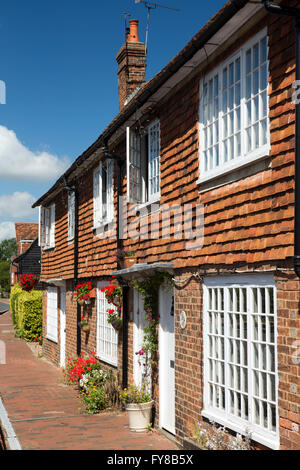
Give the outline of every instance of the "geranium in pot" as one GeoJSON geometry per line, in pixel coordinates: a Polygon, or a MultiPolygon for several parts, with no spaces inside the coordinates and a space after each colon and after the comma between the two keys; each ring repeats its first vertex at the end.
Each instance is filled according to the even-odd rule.
{"type": "Polygon", "coordinates": [[[90,280],[89,282],[82,284],[78,284],[76,287],[76,291],[74,294],[78,303],[81,305],[88,304],[90,303],[90,293],[92,290],[92,286],[90,280]]]}
{"type": "MultiPolygon", "coordinates": [[[[119,315],[115,309],[107,309],[108,316],[107,318],[107,322],[112,325],[115,330],[120,330],[122,326],[122,320],[119,315]]],[[[120,307],[119,308],[120,310],[120,307]]]]}
{"type": "Polygon", "coordinates": [[[90,326],[88,321],[85,317],[84,315],[81,317],[80,326],[82,330],[83,331],[87,333],[90,331],[90,326]]]}
{"type": "Polygon", "coordinates": [[[116,306],[116,307],[120,307],[122,303],[122,289],[118,284],[114,276],[113,276],[111,281],[110,281],[109,285],[102,288],[101,291],[105,293],[106,300],[107,300],[109,304],[112,304],[116,306]]]}
{"type": "Polygon", "coordinates": [[[116,253],[116,256],[117,260],[122,267],[123,268],[129,268],[135,264],[137,263],[137,259],[136,252],[133,250],[124,250],[118,249],[116,253]]]}
{"type": "Polygon", "coordinates": [[[129,419],[129,427],[131,431],[140,432],[145,432],[152,421],[152,410],[154,401],[152,399],[151,394],[148,389],[148,388],[143,385],[139,386],[132,385],[128,388],[123,389],[120,393],[120,400],[125,404],[129,419]]]}

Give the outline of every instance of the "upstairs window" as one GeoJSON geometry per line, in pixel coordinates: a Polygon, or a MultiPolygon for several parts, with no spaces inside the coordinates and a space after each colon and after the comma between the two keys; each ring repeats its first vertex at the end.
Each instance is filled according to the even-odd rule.
{"type": "Polygon", "coordinates": [[[55,248],[55,204],[50,205],[52,206],[46,207],[40,207],[40,246],[45,249],[55,248]]]}
{"type": "Polygon", "coordinates": [[[102,225],[112,222],[114,217],[113,194],[113,168],[114,168],[112,160],[107,160],[100,163],[94,173],[94,229],[102,225]]]}
{"type": "Polygon", "coordinates": [[[145,134],[141,135],[128,127],[127,131],[127,201],[139,204],[158,201],[160,198],[160,122],[157,120],[149,125],[145,134]]]}
{"type": "Polygon", "coordinates": [[[200,84],[200,114],[199,118],[200,166],[200,180],[215,176],[269,154],[269,141],[268,100],[267,96],[268,82],[268,49],[266,32],[263,31],[246,44],[232,57],[204,78],[200,84]]]}
{"type": "Polygon", "coordinates": [[[73,191],[68,194],[68,240],[71,241],[74,239],[75,231],[75,192],[73,191]]]}

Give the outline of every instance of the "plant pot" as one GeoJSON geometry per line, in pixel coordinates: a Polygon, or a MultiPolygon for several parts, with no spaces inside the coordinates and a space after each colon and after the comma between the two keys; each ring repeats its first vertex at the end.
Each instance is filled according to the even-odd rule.
{"type": "Polygon", "coordinates": [[[123,266],[124,269],[128,269],[129,268],[135,264],[137,263],[137,257],[131,256],[133,257],[125,257],[122,262],[123,266]]]}
{"type": "Polygon", "coordinates": [[[152,421],[152,409],[154,401],[152,401],[145,403],[131,403],[126,405],[126,409],[128,413],[129,421],[129,430],[137,432],[145,432],[148,426],[152,421]]]}
{"type": "Polygon", "coordinates": [[[82,331],[86,333],[88,333],[90,330],[90,325],[84,325],[82,326],[81,327],[82,331]]]}
{"type": "Polygon", "coordinates": [[[79,300],[77,301],[80,306],[81,304],[81,306],[85,304],[85,300],[79,300]]]}
{"type": "Polygon", "coordinates": [[[114,320],[116,321],[112,321],[111,324],[115,330],[119,331],[122,327],[122,320],[114,320]]]}
{"type": "Polygon", "coordinates": [[[89,295],[91,299],[97,298],[96,297],[96,290],[94,287],[93,289],[89,291],[89,295]]]}

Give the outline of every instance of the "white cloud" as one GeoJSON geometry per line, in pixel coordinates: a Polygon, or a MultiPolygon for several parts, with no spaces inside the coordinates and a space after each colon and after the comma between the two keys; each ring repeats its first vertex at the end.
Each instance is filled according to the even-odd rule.
{"type": "Polygon", "coordinates": [[[3,126],[0,126],[0,179],[11,179],[38,183],[48,181],[58,177],[66,170],[70,163],[67,157],[60,158],[45,151],[39,152],[33,152],[21,143],[13,130],[10,130],[3,126]]]}
{"type": "Polygon", "coordinates": [[[1,223],[0,224],[0,242],[2,242],[4,240],[12,238],[15,238],[16,234],[15,233],[15,226],[13,222],[3,222],[1,223]]]}
{"type": "Polygon", "coordinates": [[[36,215],[36,211],[31,208],[32,204],[34,203],[36,198],[32,195],[27,192],[16,192],[11,195],[4,195],[0,196],[0,218],[25,219],[29,217],[31,218],[36,215]]]}

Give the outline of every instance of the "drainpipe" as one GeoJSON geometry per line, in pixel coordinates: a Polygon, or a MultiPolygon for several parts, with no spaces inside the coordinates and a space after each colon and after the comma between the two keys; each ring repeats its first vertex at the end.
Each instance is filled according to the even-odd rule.
{"type": "MultiPolygon", "coordinates": [[[[300,218],[299,214],[300,208],[300,103],[296,103],[295,106],[295,193],[294,216],[294,270],[297,276],[300,277],[300,218]]],[[[294,17],[295,19],[296,54],[296,81],[300,80],[300,9],[277,5],[267,0],[263,0],[264,7],[270,13],[294,17]]]]}
{"type": "MultiPolygon", "coordinates": [[[[123,317],[122,340],[122,388],[128,388],[128,306],[129,288],[127,283],[119,276],[118,280],[123,289],[123,317]]],[[[120,236],[120,217],[121,211],[119,198],[122,194],[122,171],[124,163],[124,159],[121,157],[114,154],[110,154],[107,150],[106,146],[104,146],[103,151],[104,157],[109,158],[117,161],[117,216],[116,227],[117,245],[117,249],[122,249],[123,245],[122,240],[120,236]]],[[[122,408],[124,412],[125,410],[124,404],[122,408]]],[[[116,269],[120,268],[119,263],[116,269]]]]}
{"type": "MultiPolygon", "coordinates": [[[[74,289],[78,282],[78,236],[79,230],[78,226],[79,220],[78,212],[79,206],[79,194],[76,188],[73,185],[72,187],[68,186],[64,176],[63,183],[64,181],[64,187],[68,193],[74,192],[75,196],[74,213],[75,211],[74,232],[74,251],[73,249],[74,265],[73,275],[74,281],[74,289]]],[[[81,308],[77,301],[77,310],[76,315],[77,319],[76,324],[77,324],[76,343],[77,341],[76,349],[77,355],[80,356],[81,352],[81,331],[80,327],[81,315],[81,308]]]]}

